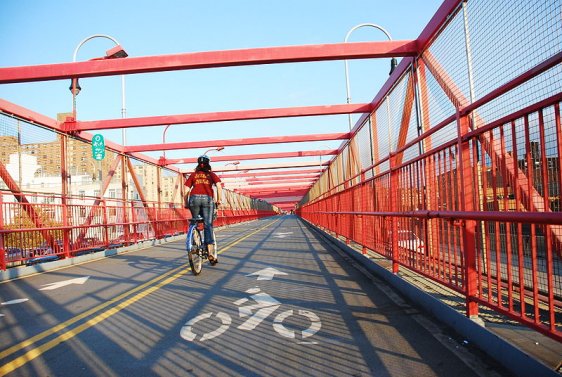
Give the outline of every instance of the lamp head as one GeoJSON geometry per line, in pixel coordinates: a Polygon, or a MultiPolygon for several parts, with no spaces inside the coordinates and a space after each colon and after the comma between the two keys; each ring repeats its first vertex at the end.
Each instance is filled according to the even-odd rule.
{"type": "Polygon", "coordinates": [[[69,89],[74,95],[78,95],[80,93],[81,89],[80,85],[79,84],[78,78],[74,79],[71,79],[71,83],[69,87],[69,89]],[[75,88],[73,84],[73,83],[75,79],[75,88]]]}
{"type": "Polygon", "coordinates": [[[106,51],[106,54],[105,59],[125,58],[125,57],[129,56],[128,55],[121,45],[117,45],[111,49],[106,51]]]}
{"type": "Polygon", "coordinates": [[[390,75],[392,74],[395,69],[397,65],[397,59],[393,57],[391,60],[391,68],[389,74],[390,75]]]}

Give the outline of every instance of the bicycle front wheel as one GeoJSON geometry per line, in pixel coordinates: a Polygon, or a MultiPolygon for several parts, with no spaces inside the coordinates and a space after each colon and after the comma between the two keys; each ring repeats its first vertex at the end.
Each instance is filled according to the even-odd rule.
{"type": "Polygon", "coordinates": [[[203,259],[201,253],[202,246],[201,237],[199,232],[195,226],[191,226],[188,233],[187,242],[186,241],[187,247],[188,257],[191,269],[194,275],[199,275],[202,269],[203,259]]]}

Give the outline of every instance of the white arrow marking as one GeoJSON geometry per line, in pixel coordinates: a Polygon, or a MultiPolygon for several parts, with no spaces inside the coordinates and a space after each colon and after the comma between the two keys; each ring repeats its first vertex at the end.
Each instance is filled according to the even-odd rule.
{"type": "Polygon", "coordinates": [[[274,268],[269,267],[245,276],[251,276],[256,275],[258,276],[257,280],[272,280],[275,274],[276,275],[288,275],[288,274],[278,270],[274,268]]]}
{"type": "Polygon", "coordinates": [[[9,301],[6,302],[2,302],[1,305],[11,305],[20,303],[25,302],[29,300],[28,298],[24,298],[22,299],[16,299],[9,301]]]}
{"type": "Polygon", "coordinates": [[[89,276],[79,278],[63,281],[47,284],[43,285],[44,288],[40,288],[40,290],[52,290],[60,288],[68,285],[75,284],[83,284],[88,280],[89,276]]]}

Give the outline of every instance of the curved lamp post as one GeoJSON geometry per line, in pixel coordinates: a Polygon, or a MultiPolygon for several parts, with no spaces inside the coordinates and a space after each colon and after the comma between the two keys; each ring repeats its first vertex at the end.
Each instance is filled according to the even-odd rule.
{"type": "MultiPolygon", "coordinates": [[[[105,38],[110,40],[115,43],[115,47],[107,51],[103,59],[126,58],[128,55],[116,39],[108,35],[100,34],[96,34],[86,38],[79,43],[74,51],[73,58],[73,62],[76,62],[77,55],[80,48],[88,41],[95,38],[105,38]]],[[[69,88],[73,96],[72,104],[73,112],[73,118],[76,119],[76,96],[80,93],[81,88],[78,82],[78,78],[73,78],[69,88]]],[[[121,114],[122,118],[126,118],[125,95],[125,76],[121,75],[122,97],[122,103],[121,114]]],[[[125,129],[122,129],[122,139],[123,147],[126,143],[125,129]]]]}
{"type": "Polygon", "coordinates": [[[240,163],[240,161],[233,161],[235,162],[231,162],[224,165],[226,168],[226,166],[231,165],[235,166],[235,170],[238,170],[238,166],[240,163]]]}
{"type": "MultiPolygon", "coordinates": [[[[370,27],[375,28],[383,32],[391,42],[392,38],[388,32],[382,27],[376,24],[370,23],[363,23],[357,25],[350,29],[345,38],[343,43],[347,43],[349,38],[353,31],[360,28],[365,27],[370,27]]],[[[351,101],[351,97],[349,79],[349,73],[348,62],[349,61],[345,60],[345,73],[346,87],[347,103],[349,104],[351,101]]],[[[393,72],[397,65],[397,59],[393,57],[391,60],[391,66],[390,70],[389,75],[393,72]]],[[[349,128],[351,131],[352,127],[352,121],[351,114],[348,114],[349,128]]]]}
{"type": "Polygon", "coordinates": [[[222,147],[213,148],[209,149],[202,154],[204,155],[208,155],[206,154],[212,151],[221,151],[225,148],[221,146],[222,147]]]}

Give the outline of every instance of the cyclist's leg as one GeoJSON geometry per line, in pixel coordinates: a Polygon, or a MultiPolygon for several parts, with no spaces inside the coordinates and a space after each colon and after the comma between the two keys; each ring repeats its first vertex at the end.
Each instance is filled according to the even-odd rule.
{"type": "Polygon", "coordinates": [[[210,258],[208,258],[212,260],[216,259],[216,255],[214,245],[215,244],[213,228],[213,217],[214,205],[213,201],[211,197],[209,197],[205,204],[202,208],[203,215],[205,228],[205,242],[208,246],[210,258]]]}

